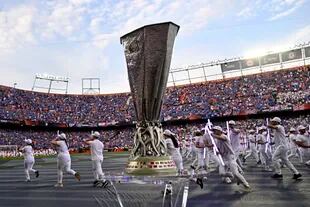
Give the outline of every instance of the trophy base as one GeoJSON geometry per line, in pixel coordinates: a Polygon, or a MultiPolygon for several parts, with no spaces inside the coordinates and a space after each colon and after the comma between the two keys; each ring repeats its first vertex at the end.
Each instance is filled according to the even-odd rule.
{"type": "Polygon", "coordinates": [[[174,162],[173,162],[169,156],[165,156],[155,157],[151,156],[149,157],[138,157],[133,159],[129,159],[126,169],[126,173],[133,175],[172,175],[177,173],[176,167],[174,162]]]}

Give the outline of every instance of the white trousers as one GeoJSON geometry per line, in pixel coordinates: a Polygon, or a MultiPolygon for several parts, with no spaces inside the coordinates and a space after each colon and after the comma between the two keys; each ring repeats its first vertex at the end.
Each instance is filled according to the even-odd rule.
{"type": "Polygon", "coordinates": [[[24,167],[25,175],[27,180],[30,180],[30,176],[29,172],[33,172],[33,173],[37,171],[34,169],[33,170],[33,166],[35,162],[36,161],[32,158],[28,158],[30,159],[25,159],[24,162],[24,167]]]}
{"type": "Polygon", "coordinates": [[[241,153],[239,149],[235,151],[234,152],[235,156],[235,160],[238,165],[238,168],[241,172],[242,170],[242,169],[244,166],[243,167],[242,163],[240,159],[240,155],[241,153]]]}
{"type": "Polygon", "coordinates": [[[272,158],[274,165],[275,171],[277,174],[281,174],[281,168],[280,159],[294,174],[298,174],[299,173],[292,163],[289,161],[288,156],[288,148],[286,146],[282,145],[279,145],[275,150],[272,156],[272,158]]]}
{"type": "Polygon", "coordinates": [[[289,159],[294,156],[298,156],[300,160],[300,163],[303,163],[303,150],[296,146],[297,147],[293,147],[293,148],[289,150],[288,160],[289,159]]]}
{"type": "Polygon", "coordinates": [[[75,175],[76,173],[75,171],[71,169],[71,160],[70,155],[58,155],[57,164],[58,183],[62,183],[63,181],[63,172],[65,172],[72,175],[75,175]]]}
{"type": "Polygon", "coordinates": [[[260,157],[262,164],[265,168],[270,166],[271,162],[271,158],[272,156],[269,150],[267,150],[267,154],[265,148],[266,147],[262,147],[259,149],[260,155],[260,157]]]}
{"type": "Polygon", "coordinates": [[[250,158],[248,157],[253,156],[255,159],[257,163],[259,160],[258,152],[255,146],[254,146],[252,147],[251,147],[249,152],[245,157],[245,159],[250,158]]]}
{"type": "Polygon", "coordinates": [[[102,164],[103,160],[92,160],[92,168],[95,181],[96,180],[102,180],[104,179],[104,175],[102,169],[102,164]]]}
{"type": "Polygon", "coordinates": [[[248,185],[248,183],[241,173],[240,173],[238,169],[238,165],[237,163],[234,155],[231,155],[223,157],[223,159],[225,166],[221,165],[219,165],[219,172],[222,177],[230,177],[230,178],[234,177],[238,180],[245,185],[248,185]]]}
{"type": "Polygon", "coordinates": [[[202,168],[206,166],[205,165],[204,150],[202,149],[197,149],[197,154],[198,168],[202,168]]]}

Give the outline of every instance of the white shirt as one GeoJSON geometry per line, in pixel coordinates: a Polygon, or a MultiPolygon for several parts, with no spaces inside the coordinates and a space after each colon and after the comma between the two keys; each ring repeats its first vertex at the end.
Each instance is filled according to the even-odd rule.
{"type": "Polygon", "coordinates": [[[234,130],[230,130],[230,138],[231,146],[234,151],[234,152],[238,152],[240,149],[240,137],[239,133],[234,130]]]}
{"type": "Polygon", "coordinates": [[[198,147],[196,147],[198,153],[199,152],[204,152],[205,143],[206,139],[206,136],[197,136],[195,140],[196,140],[196,145],[200,146],[198,147]]]}
{"type": "Polygon", "coordinates": [[[221,154],[223,158],[226,158],[232,155],[234,155],[234,151],[231,144],[230,140],[228,139],[226,135],[224,135],[226,139],[226,141],[218,139],[216,139],[217,141],[216,146],[217,144],[218,149],[221,154]]]}
{"type": "Polygon", "coordinates": [[[261,150],[265,150],[266,149],[266,145],[267,139],[266,135],[262,134],[258,134],[257,137],[257,142],[259,140],[265,143],[266,144],[259,144],[259,149],[261,150]]]}
{"type": "Polygon", "coordinates": [[[305,134],[301,135],[303,134],[298,134],[295,139],[296,141],[305,143],[306,145],[308,143],[309,139],[305,134]]]}
{"type": "Polygon", "coordinates": [[[61,140],[56,142],[57,144],[57,150],[58,154],[66,154],[70,155],[69,154],[68,146],[67,146],[65,141],[61,140]]]}
{"type": "Polygon", "coordinates": [[[168,139],[165,139],[167,148],[167,152],[170,156],[174,158],[177,157],[181,156],[180,153],[180,152],[179,148],[176,148],[173,143],[173,142],[170,138],[166,138],[168,139]]]}
{"type": "Polygon", "coordinates": [[[274,133],[274,137],[275,147],[282,146],[288,147],[288,140],[285,134],[285,130],[283,126],[281,125],[277,125],[276,127],[278,128],[274,129],[273,128],[274,133]]]}
{"type": "Polygon", "coordinates": [[[197,151],[196,144],[197,137],[196,136],[192,138],[190,143],[190,147],[192,151],[197,151]]]}
{"type": "Polygon", "coordinates": [[[102,162],[103,158],[103,154],[104,146],[102,142],[100,140],[96,139],[92,141],[87,142],[90,144],[91,152],[91,159],[94,160],[101,160],[102,162]]]}
{"type": "Polygon", "coordinates": [[[252,134],[248,135],[248,136],[250,143],[249,141],[250,145],[250,149],[251,147],[252,149],[256,147],[256,142],[255,144],[256,140],[256,139],[254,135],[252,134]]]}
{"type": "Polygon", "coordinates": [[[296,139],[297,135],[291,133],[290,135],[289,133],[289,139],[291,148],[296,148],[296,144],[293,142],[297,140],[296,139]]]}
{"type": "Polygon", "coordinates": [[[23,155],[25,160],[34,159],[33,153],[33,149],[32,146],[28,145],[24,147],[23,147],[22,151],[23,149],[23,155]]]}

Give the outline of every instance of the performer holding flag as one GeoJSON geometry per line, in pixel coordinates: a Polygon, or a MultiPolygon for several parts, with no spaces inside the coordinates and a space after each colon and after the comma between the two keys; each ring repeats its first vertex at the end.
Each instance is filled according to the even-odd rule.
{"type": "Polygon", "coordinates": [[[232,148],[234,152],[236,159],[236,161],[239,167],[239,171],[241,171],[242,173],[243,166],[239,156],[240,154],[241,147],[240,142],[240,130],[235,126],[237,126],[235,121],[231,120],[230,120],[227,125],[227,138],[230,140],[232,148]]]}
{"type": "MultiPolygon", "coordinates": [[[[212,129],[213,131],[212,136],[217,139],[217,144],[219,152],[220,152],[224,162],[226,166],[230,169],[231,173],[231,177],[235,177],[237,179],[237,183],[241,182],[245,188],[245,189],[250,190],[250,186],[242,174],[239,173],[237,164],[233,149],[230,141],[227,137],[223,132],[222,128],[220,126],[216,126],[212,129]]],[[[220,171],[222,171],[225,169],[221,166],[220,171]]],[[[227,174],[229,173],[224,173],[227,174]]]]}
{"type": "Polygon", "coordinates": [[[230,184],[232,182],[231,179],[234,176],[230,173],[227,173],[227,167],[224,162],[221,154],[216,144],[216,142],[214,139],[211,131],[213,126],[209,119],[208,118],[208,122],[205,128],[207,139],[206,137],[207,142],[206,146],[208,147],[208,151],[206,152],[210,152],[207,155],[207,165],[209,162],[209,158],[212,157],[213,159],[217,164],[219,168],[219,173],[222,178],[223,182],[230,184]]]}

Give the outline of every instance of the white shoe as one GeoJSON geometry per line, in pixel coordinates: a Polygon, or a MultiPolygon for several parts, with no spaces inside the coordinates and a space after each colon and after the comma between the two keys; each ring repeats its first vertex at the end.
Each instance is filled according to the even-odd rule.
{"type": "Polygon", "coordinates": [[[228,184],[232,183],[231,179],[229,177],[225,177],[224,182],[228,184]]]}
{"type": "Polygon", "coordinates": [[[252,189],[249,184],[243,184],[244,188],[244,191],[249,192],[253,191],[252,190],[252,189]]]}
{"type": "Polygon", "coordinates": [[[61,187],[62,189],[63,185],[62,183],[58,183],[53,186],[55,187],[61,187]]]}

